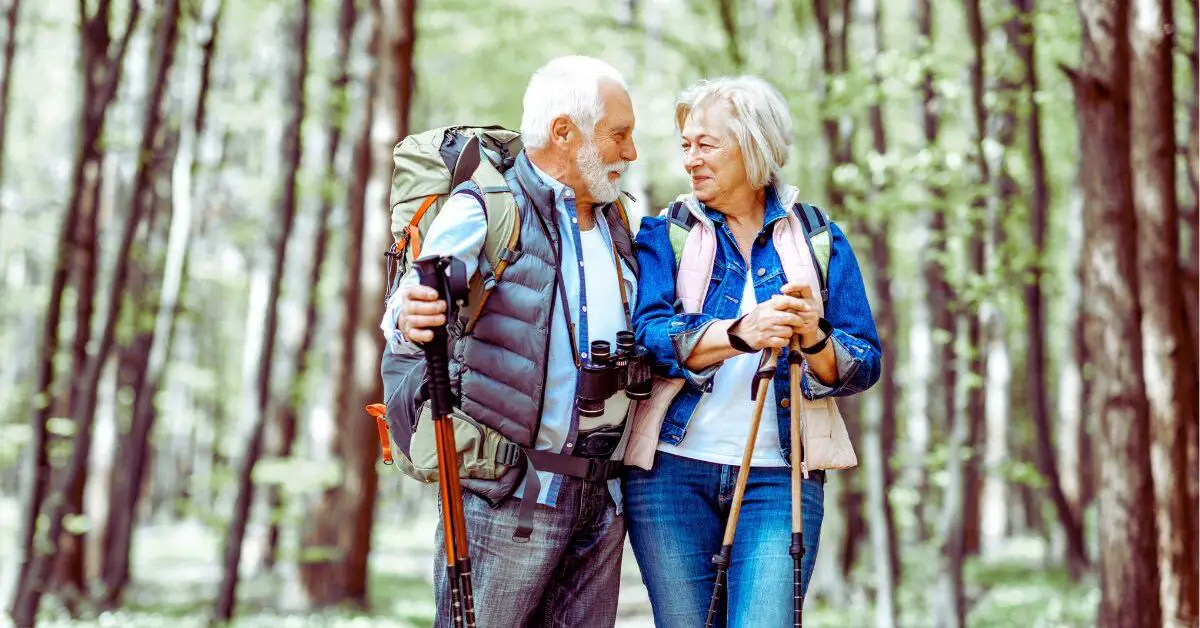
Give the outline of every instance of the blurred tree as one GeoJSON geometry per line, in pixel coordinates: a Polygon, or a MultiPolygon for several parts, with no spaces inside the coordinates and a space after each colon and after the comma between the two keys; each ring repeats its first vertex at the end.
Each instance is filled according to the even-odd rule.
{"type": "Polygon", "coordinates": [[[1085,259],[1084,293],[1090,306],[1085,333],[1090,354],[1105,375],[1094,383],[1089,407],[1098,417],[1100,578],[1101,598],[1097,625],[1130,628],[1161,625],[1153,488],[1150,465],[1150,421],[1143,377],[1142,309],[1137,298],[1137,234],[1130,159],[1130,49],[1128,40],[1129,4],[1126,0],[1081,0],[1078,11],[1084,28],[1082,63],[1078,70],[1066,69],[1075,91],[1081,140],[1080,178],[1085,210],[1085,259]]]}
{"type": "MultiPolygon", "coordinates": [[[[81,14],[80,34],[83,86],[79,141],[73,160],[70,197],[59,233],[47,307],[42,329],[38,375],[33,405],[30,486],[24,513],[19,551],[22,555],[17,582],[18,591],[13,604],[20,602],[22,589],[30,580],[30,568],[36,559],[35,540],[38,528],[38,517],[51,480],[51,469],[49,457],[50,434],[47,426],[53,406],[52,401],[55,382],[55,360],[59,345],[59,330],[63,299],[72,262],[80,248],[76,236],[77,223],[82,219],[89,225],[93,222],[100,184],[99,175],[103,151],[101,142],[108,111],[120,81],[126,51],[140,15],[140,3],[131,3],[124,30],[113,51],[109,24],[112,4],[103,0],[92,13],[81,14]]],[[[81,303],[79,307],[90,311],[91,303],[81,303]]]]}
{"type": "MultiPolygon", "coordinates": [[[[311,265],[306,288],[308,292],[300,343],[296,347],[292,363],[296,365],[294,380],[287,394],[277,408],[276,418],[277,444],[272,453],[280,458],[291,457],[297,434],[299,410],[311,396],[304,383],[312,371],[313,361],[312,349],[317,336],[319,295],[318,290],[328,252],[331,219],[338,176],[336,165],[349,107],[349,65],[353,31],[357,17],[354,2],[340,2],[335,73],[330,85],[326,136],[324,178],[320,187],[320,207],[312,253],[311,265]]],[[[280,532],[280,516],[271,516],[263,559],[264,568],[271,569],[276,565],[280,532]]],[[[269,488],[269,505],[272,513],[277,513],[282,505],[281,493],[277,485],[269,488]]]]}
{"type": "MultiPolygon", "coordinates": [[[[87,472],[100,376],[114,344],[117,324],[121,314],[129,271],[129,259],[135,235],[148,209],[154,144],[162,125],[164,96],[173,64],[180,10],[178,0],[163,0],[157,17],[151,89],[146,102],[138,164],[132,190],[130,213],[123,227],[114,265],[114,276],[109,288],[108,303],[101,334],[94,351],[89,353],[83,377],[72,380],[71,403],[75,434],[70,462],[56,485],[54,495],[46,503],[49,552],[39,552],[19,585],[13,612],[14,621],[20,626],[32,624],[58,548],[66,516],[75,515],[73,497],[79,493],[87,472]]],[[[109,10],[105,5],[102,15],[109,10]]],[[[93,27],[102,22],[92,22],[93,27]]]]}
{"type": "Polygon", "coordinates": [[[224,541],[223,575],[213,607],[213,619],[226,623],[232,618],[236,604],[240,559],[254,495],[254,469],[261,455],[271,398],[271,377],[278,326],[278,311],[288,246],[294,226],[297,203],[296,180],[303,151],[302,129],[306,111],[305,85],[308,73],[311,0],[300,0],[296,15],[292,43],[294,72],[288,84],[287,106],[290,114],[286,124],[280,153],[285,165],[278,198],[277,231],[271,270],[269,275],[262,343],[256,370],[256,395],[252,429],[245,452],[239,462],[237,478],[237,495],[228,534],[224,541]]]}
{"type": "MultiPolygon", "coordinates": [[[[863,470],[867,475],[867,521],[873,557],[873,571],[875,590],[875,628],[890,628],[899,624],[897,589],[901,573],[895,519],[889,494],[896,481],[891,464],[899,402],[894,357],[897,353],[897,327],[892,292],[893,271],[889,238],[891,221],[885,212],[863,221],[867,229],[871,244],[867,270],[872,282],[872,310],[875,315],[878,334],[885,353],[880,376],[877,409],[868,410],[864,403],[863,470]]],[[[864,40],[862,53],[870,68],[871,94],[868,116],[872,150],[867,159],[885,159],[889,151],[887,130],[883,113],[885,96],[882,86],[883,24],[881,5],[875,0],[860,0],[858,7],[864,40]]],[[[886,171],[873,178],[867,201],[878,204],[892,173],[886,171]]]]}
{"type": "MultiPolygon", "coordinates": [[[[5,155],[6,131],[11,108],[10,97],[12,82],[11,78],[14,59],[16,55],[17,31],[21,0],[9,0],[8,5],[5,10],[5,42],[3,52],[3,58],[0,64],[3,68],[0,78],[0,156],[5,155]]],[[[0,157],[0,182],[3,181],[4,168],[3,159],[0,157]]],[[[0,207],[0,216],[3,216],[3,207],[0,207]]]]}
{"type": "Polygon", "coordinates": [[[1010,44],[1018,56],[1023,72],[1026,100],[1026,134],[1032,189],[1029,207],[1029,233],[1034,255],[1030,280],[1025,283],[1025,305],[1028,313],[1026,382],[1029,408],[1037,434],[1037,462],[1047,485],[1055,512],[1066,534],[1068,567],[1073,578],[1079,578],[1087,567],[1089,562],[1084,544],[1082,523],[1065,496],[1054,448],[1054,435],[1049,412],[1045,350],[1047,345],[1043,290],[1047,232],[1049,217],[1049,198],[1041,134],[1041,114],[1037,98],[1040,82],[1036,66],[1036,41],[1031,24],[1035,11],[1035,0],[1013,0],[1014,20],[1008,27],[1010,44]]]}
{"type": "Polygon", "coordinates": [[[1198,606],[1196,506],[1187,502],[1187,424],[1198,421],[1195,351],[1188,333],[1179,275],[1179,241],[1177,192],[1171,20],[1174,14],[1171,0],[1133,0],[1129,22],[1130,62],[1132,194],[1136,214],[1137,288],[1142,312],[1141,333],[1143,344],[1145,393],[1149,404],[1151,439],[1150,459],[1155,498],[1153,509],[1157,514],[1159,572],[1161,580],[1163,624],[1170,626],[1195,626],[1200,616],[1198,606]]]}
{"type": "Polygon", "coordinates": [[[155,317],[152,345],[148,352],[147,372],[136,395],[129,435],[120,441],[117,458],[121,463],[111,476],[107,517],[103,530],[102,581],[101,608],[112,610],[119,606],[124,589],[129,580],[129,560],[137,508],[141,498],[149,452],[149,443],[156,415],[154,400],[162,385],[175,337],[176,324],[193,228],[193,179],[197,166],[197,145],[204,132],[213,58],[225,0],[208,0],[203,7],[206,16],[187,23],[195,24],[200,47],[200,61],[184,68],[186,97],[193,99],[185,118],[190,122],[183,131],[172,171],[173,185],[172,194],[173,208],[165,262],[165,275],[155,317]]]}
{"type": "MultiPolygon", "coordinates": [[[[390,91],[394,97],[405,97],[403,86],[380,92],[381,82],[394,87],[394,81],[412,81],[401,73],[412,73],[412,58],[392,60],[396,74],[391,76],[380,67],[388,64],[381,54],[388,37],[388,50],[398,54],[412,49],[403,39],[412,36],[414,3],[402,2],[395,21],[389,23],[380,1],[371,0],[367,54],[370,66],[363,80],[366,94],[362,97],[363,114],[354,144],[347,200],[348,225],[346,274],[341,303],[343,307],[340,334],[341,351],[334,401],[335,413],[339,416],[333,437],[333,453],[343,462],[343,482],[325,491],[309,518],[311,524],[302,541],[305,550],[314,554],[301,567],[301,579],[310,602],[320,607],[348,603],[364,609],[367,605],[367,570],[377,486],[375,428],[363,410],[366,403],[378,402],[382,392],[364,397],[357,366],[359,345],[377,349],[378,341],[363,342],[362,337],[383,339],[377,328],[379,310],[363,304],[377,304],[382,287],[364,281],[363,250],[376,250],[383,244],[368,241],[368,188],[372,175],[373,162],[371,132],[377,117],[389,116],[377,103],[390,91]]],[[[371,389],[381,384],[372,381],[371,389]]]]}
{"type": "Polygon", "coordinates": [[[966,422],[966,447],[962,482],[963,500],[961,551],[964,556],[979,554],[981,542],[982,463],[985,438],[985,407],[987,348],[983,335],[983,306],[996,296],[987,288],[989,281],[985,252],[990,232],[987,217],[988,197],[992,183],[992,175],[986,153],[986,146],[992,139],[989,133],[989,111],[985,103],[988,66],[985,57],[986,31],[980,0],[965,0],[966,18],[972,51],[969,72],[974,171],[971,182],[972,190],[968,196],[971,200],[963,229],[968,234],[968,251],[970,274],[965,297],[959,305],[965,309],[967,357],[958,361],[964,371],[958,382],[965,391],[966,403],[965,414],[955,418],[966,422]]]}

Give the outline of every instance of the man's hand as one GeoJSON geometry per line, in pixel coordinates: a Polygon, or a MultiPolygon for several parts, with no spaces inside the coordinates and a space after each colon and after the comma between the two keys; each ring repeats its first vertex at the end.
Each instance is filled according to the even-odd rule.
{"type": "Polygon", "coordinates": [[[794,333],[799,333],[801,337],[801,345],[807,347],[814,345],[822,338],[818,326],[820,318],[818,311],[818,304],[810,286],[806,284],[798,284],[788,283],[782,287],[781,292],[785,295],[792,297],[798,302],[793,310],[799,319],[799,323],[794,326],[794,333]]]}
{"type": "Polygon", "coordinates": [[[403,295],[403,305],[397,317],[397,327],[409,341],[420,343],[433,341],[432,329],[446,324],[445,314],[447,307],[446,301],[439,300],[437,291],[427,286],[417,284],[400,288],[403,295]]]}

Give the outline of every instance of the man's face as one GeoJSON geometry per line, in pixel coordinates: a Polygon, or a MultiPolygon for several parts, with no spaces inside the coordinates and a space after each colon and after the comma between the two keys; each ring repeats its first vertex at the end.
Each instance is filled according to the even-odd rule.
{"type": "Polygon", "coordinates": [[[615,201],[620,193],[620,177],[637,157],[633,136],[635,122],[632,103],[627,92],[613,82],[603,81],[600,85],[599,92],[604,108],[604,116],[597,122],[591,139],[582,138],[575,152],[574,161],[578,169],[577,178],[579,185],[574,185],[577,194],[584,192],[596,203],[607,203],[615,201]]]}
{"type": "Polygon", "coordinates": [[[723,200],[733,192],[749,185],[742,153],[730,125],[732,113],[724,102],[712,104],[692,112],[686,121],[681,133],[685,169],[690,176],[693,193],[698,200],[719,209],[723,200]]]}

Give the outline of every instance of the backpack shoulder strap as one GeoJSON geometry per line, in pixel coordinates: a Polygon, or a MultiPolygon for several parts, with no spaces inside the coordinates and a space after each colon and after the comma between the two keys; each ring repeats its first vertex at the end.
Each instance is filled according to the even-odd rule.
{"type": "Polygon", "coordinates": [[[627,211],[620,196],[612,204],[612,209],[602,212],[604,219],[608,225],[613,244],[616,248],[621,259],[625,260],[635,275],[639,272],[633,241],[634,237],[627,211]]]}
{"type": "Polygon", "coordinates": [[[486,275],[489,270],[497,281],[501,278],[505,269],[519,258],[518,245],[521,227],[519,214],[514,196],[499,171],[487,160],[481,160],[470,179],[481,195],[487,223],[487,234],[484,247],[484,252],[490,268],[480,270],[486,275]]]}
{"type": "Polygon", "coordinates": [[[469,181],[477,189],[482,201],[487,227],[484,248],[484,262],[478,270],[478,281],[473,283],[470,313],[463,333],[471,333],[483,312],[488,299],[509,266],[515,263],[522,255],[519,245],[521,233],[521,218],[515,197],[501,173],[487,160],[482,160],[469,181]]]}
{"type": "Polygon", "coordinates": [[[698,221],[682,201],[676,200],[667,207],[665,214],[668,224],[668,233],[674,255],[676,268],[678,269],[684,248],[691,229],[698,221]]]}
{"type": "Polygon", "coordinates": [[[828,270],[831,253],[831,236],[828,217],[819,208],[803,202],[798,202],[792,207],[803,227],[805,239],[818,271],[822,301],[827,302],[829,297],[828,280],[828,270]]]}

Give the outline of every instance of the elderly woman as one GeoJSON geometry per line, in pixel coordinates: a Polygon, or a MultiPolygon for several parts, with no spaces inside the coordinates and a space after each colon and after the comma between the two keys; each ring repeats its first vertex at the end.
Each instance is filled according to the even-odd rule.
{"type": "MultiPolygon", "coordinates": [[[[727,619],[717,625],[765,627],[792,625],[792,588],[790,460],[790,406],[804,403],[806,422],[803,450],[807,477],[802,481],[803,535],[802,589],[806,590],[816,556],[822,518],[825,469],[853,467],[854,454],[832,398],[866,391],[880,376],[881,349],[856,258],[840,228],[829,222],[825,261],[817,262],[804,234],[788,239],[802,223],[797,189],[779,180],[790,147],[791,121],[785,101],[771,85],[753,76],[703,81],[681,93],[676,106],[676,122],[692,193],[679,199],[692,215],[691,228],[709,229],[711,273],[696,297],[696,280],[679,278],[679,238],[672,244],[680,206],[643,220],[635,245],[641,270],[634,323],[637,339],[655,358],[658,374],[680,382],[657,401],[664,409],[653,429],[648,461],[639,464],[635,453],[624,483],[627,522],[632,546],[650,597],[657,627],[703,626],[717,572],[711,559],[719,551],[755,403],[750,392],[762,349],[777,349],[780,357],[764,406],[728,569],[727,619]],[[789,399],[788,344],[797,333],[804,355],[803,400],[789,399]],[[799,260],[813,272],[790,278],[787,259],[799,260]]],[[[704,238],[687,238],[683,265],[704,238]]]]}

